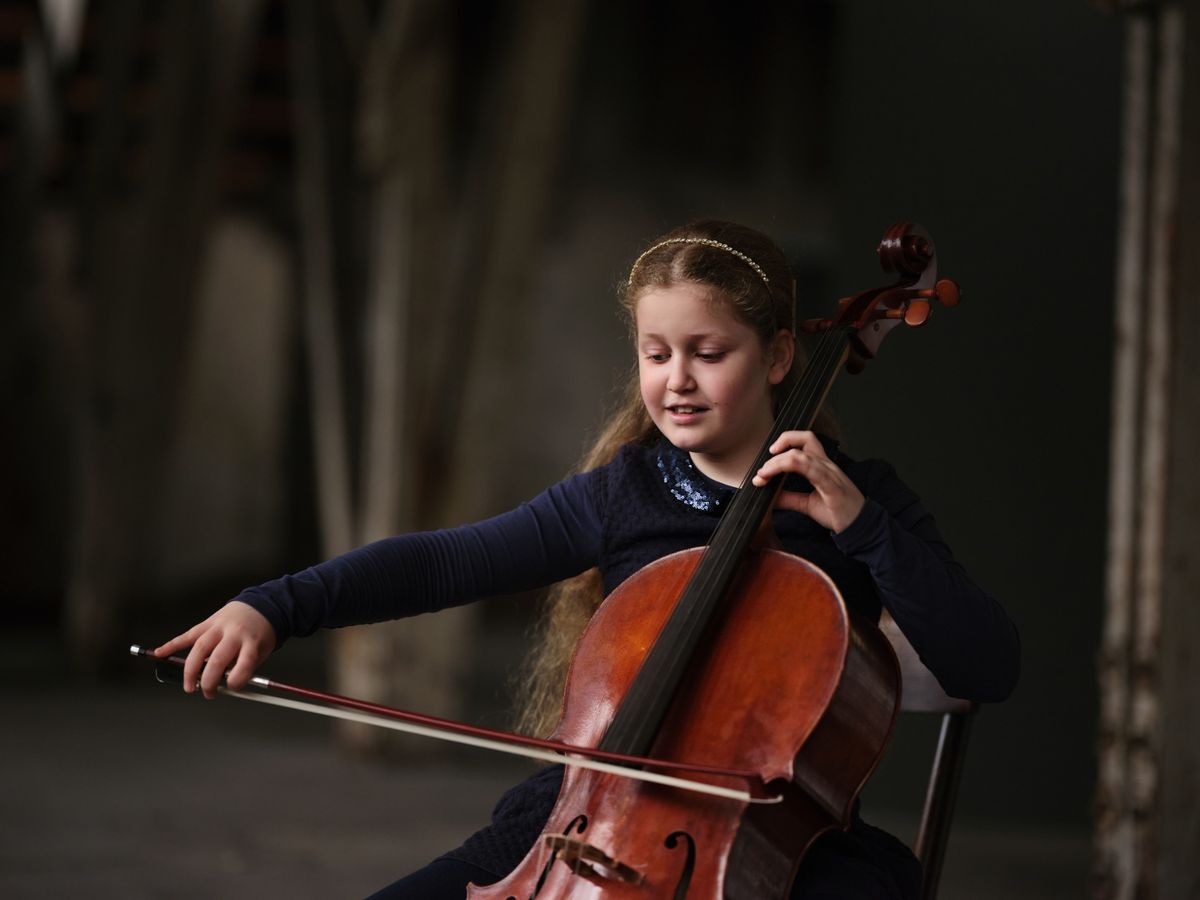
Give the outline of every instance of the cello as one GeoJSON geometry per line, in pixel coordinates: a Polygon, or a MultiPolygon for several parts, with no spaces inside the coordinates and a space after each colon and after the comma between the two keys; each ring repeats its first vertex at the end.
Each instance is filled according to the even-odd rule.
{"type": "MultiPolygon", "coordinates": [[[[899,679],[894,653],[875,625],[852,618],[832,579],[811,563],[771,546],[770,514],[784,479],[756,488],[747,475],[706,546],[665,556],[626,579],[600,606],[579,640],[568,676],[562,718],[551,740],[619,757],[677,761],[698,781],[720,786],[749,771],[759,780],[759,797],[734,798],[679,789],[570,765],[542,837],[513,872],[495,885],[468,887],[468,900],[542,900],[597,897],[664,900],[786,897],[804,854],[822,832],[849,824],[854,800],[882,756],[898,711],[899,679]],[[695,774],[706,765],[731,774],[695,774]]],[[[950,280],[937,280],[934,244],[921,227],[902,221],[887,230],[877,250],[882,267],[899,280],[843,299],[836,317],[804,323],[820,340],[799,382],[782,403],[773,428],[749,472],[759,471],[782,432],[810,428],[839,372],[860,372],[892,327],[925,323],[933,302],[957,305],[958,289],[950,280]]]]}

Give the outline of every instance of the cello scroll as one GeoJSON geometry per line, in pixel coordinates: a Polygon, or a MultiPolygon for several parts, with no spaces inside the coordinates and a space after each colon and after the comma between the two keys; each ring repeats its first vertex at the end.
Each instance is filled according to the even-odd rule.
{"type": "Polygon", "coordinates": [[[839,326],[851,329],[850,350],[846,364],[848,373],[855,374],[863,369],[867,361],[875,357],[884,337],[901,322],[912,327],[923,325],[931,313],[931,301],[935,300],[944,307],[956,307],[962,298],[957,284],[949,279],[937,279],[936,251],[932,239],[920,225],[902,221],[891,226],[885,233],[876,250],[881,266],[885,272],[896,272],[900,277],[896,283],[867,290],[838,301],[839,312],[832,318],[807,320],[799,326],[805,333],[820,333],[839,326]]]}

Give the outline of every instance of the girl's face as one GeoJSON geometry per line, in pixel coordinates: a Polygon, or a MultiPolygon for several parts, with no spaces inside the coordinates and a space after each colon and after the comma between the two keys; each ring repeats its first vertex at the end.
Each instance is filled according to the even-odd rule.
{"type": "Polygon", "coordinates": [[[675,446],[689,451],[694,463],[705,475],[727,484],[739,485],[773,424],[771,388],[784,378],[792,362],[793,342],[790,332],[779,331],[770,347],[765,347],[753,329],[733,316],[723,304],[710,301],[711,290],[684,281],[673,286],[648,290],[636,302],[636,336],[642,399],[654,424],[675,446]]]}

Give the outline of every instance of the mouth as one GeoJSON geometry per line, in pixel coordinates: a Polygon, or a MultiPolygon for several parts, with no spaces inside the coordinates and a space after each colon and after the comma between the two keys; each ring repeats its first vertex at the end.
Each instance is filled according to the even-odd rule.
{"type": "Polygon", "coordinates": [[[681,422],[685,422],[693,419],[707,411],[707,407],[679,404],[667,406],[666,409],[674,421],[681,422]]]}

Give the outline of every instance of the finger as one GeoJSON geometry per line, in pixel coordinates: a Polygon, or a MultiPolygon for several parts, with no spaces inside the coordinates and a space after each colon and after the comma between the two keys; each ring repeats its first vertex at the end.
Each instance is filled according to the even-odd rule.
{"type": "Polygon", "coordinates": [[[245,687],[265,655],[258,647],[247,645],[242,648],[235,665],[227,672],[226,681],[228,687],[234,690],[240,690],[245,687]]]}
{"type": "Polygon", "coordinates": [[[194,626],[191,629],[171,639],[153,650],[153,655],[160,657],[168,656],[177,651],[191,646],[194,642],[199,626],[194,626]]]}
{"type": "Polygon", "coordinates": [[[210,655],[200,676],[200,686],[205,698],[212,699],[216,697],[219,687],[227,669],[239,656],[241,649],[240,643],[227,635],[220,642],[210,655]]]}
{"type": "Polygon", "coordinates": [[[793,448],[773,456],[766,461],[752,480],[756,486],[763,486],[772,478],[782,473],[793,472],[804,475],[809,471],[813,461],[805,451],[793,448]]]}
{"type": "Polygon", "coordinates": [[[773,454],[778,454],[790,449],[802,450],[807,452],[811,452],[815,455],[825,456],[823,444],[813,431],[788,431],[783,433],[774,441],[769,449],[773,454]]]}
{"type": "Polygon", "coordinates": [[[802,459],[797,460],[798,466],[795,470],[804,476],[814,488],[820,492],[825,493],[841,489],[848,481],[841,469],[826,457],[816,455],[805,451],[802,459]]]}
{"type": "Polygon", "coordinates": [[[770,461],[756,472],[751,481],[753,485],[760,487],[764,486],[781,471],[778,466],[773,465],[770,461]]]}
{"type": "Polygon", "coordinates": [[[810,505],[812,501],[812,495],[807,493],[792,491],[781,491],[776,500],[776,508],[780,509],[796,511],[805,515],[809,514],[810,505]]]}
{"type": "Polygon", "coordinates": [[[765,486],[771,479],[789,470],[785,463],[780,463],[780,457],[774,457],[763,465],[752,478],[752,484],[759,487],[765,486]]]}
{"type": "MultiPolygon", "coordinates": [[[[183,688],[185,692],[192,693],[196,690],[201,670],[204,665],[209,653],[218,641],[219,637],[214,628],[203,631],[193,644],[185,661],[183,679],[183,688]]],[[[200,629],[204,626],[196,626],[200,629]]]]}

